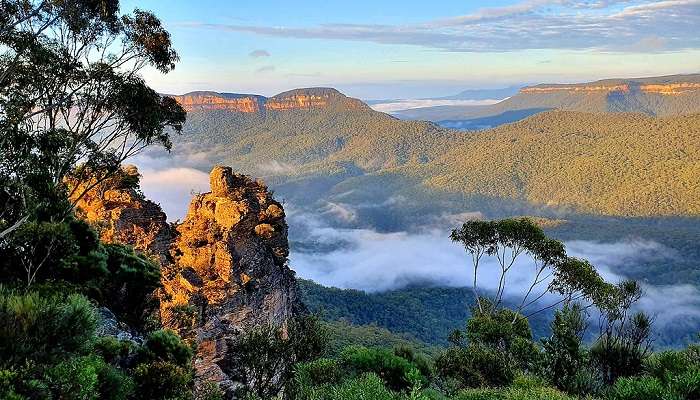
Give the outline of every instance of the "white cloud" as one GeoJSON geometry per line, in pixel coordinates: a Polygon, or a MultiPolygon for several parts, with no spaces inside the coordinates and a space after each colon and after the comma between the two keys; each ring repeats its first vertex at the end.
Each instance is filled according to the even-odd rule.
{"type": "Polygon", "coordinates": [[[697,28],[700,24],[700,0],[651,1],[647,0],[617,1],[529,0],[502,7],[483,8],[471,14],[407,25],[351,24],[326,24],[308,27],[289,27],[192,23],[184,26],[289,38],[356,41],[389,44],[413,45],[449,51],[468,52],[493,52],[529,49],[553,49],[652,52],[700,48],[700,38],[697,34],[697,28]],[[651,47],[644,49],[629,45],[640,42],[649,37],[658,38],[651,47]],[[620,4],[628,5],[621,8],[620,4]]]}

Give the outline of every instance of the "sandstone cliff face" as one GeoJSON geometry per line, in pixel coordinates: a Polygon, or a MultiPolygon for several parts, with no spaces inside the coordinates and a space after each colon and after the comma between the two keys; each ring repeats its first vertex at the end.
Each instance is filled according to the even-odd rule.
{"type": "Polygon", "coordinates": [[[224,374],[224,367],[230,356],[226,342],[255,327],[270,324],[286,329],[287,322],[302,309],[297,295],[294,274],[286,265],[288,253],[287,230],[282,205],[275,201],[264,185],[245,176],[236,174],[228,167],[215,167],[210,176],[211,192],[196,196],[192,201],[186,218],[177,228],[177,237],[171,249],[175,264],[164,269],[161,314],[163,322],[197,343],[197,353],[195,363],[197,376],[200,381],[215,381],[231,396],[238,384],[235,379],[224,374]],[[182,310],[196,314],[189,325],[183,323],[182,310]]]}
{"type": "Polygon", "coordinates": [[[71,200],[76,201],[76,214],[97,228],[102,242],[127,244],[144,253],[153,257],[162,264],[167,263],[170,257],[169,250],[172,239],[172,233],[165,214],[159,205],[145,198],[138,190],[138,180],[139,174],[137,168],[133,166],[127,166],[113,177],[97,184],[94,178],[78,185],[71,181],[67,182],[71,192],[71,200]]]}
{"type": "Polygon", "coordinates": [[[335,89],[325,88],[309,88],[307,89],[297,89],[279,94],[270,98],[254,95],[242,95],[211,92],[194,92],[178,96],[172,96],[188,111],[213,110],[225,110],[244,113],[263,113],[269,111],[280,111],[301,110],[322,109],[328,107],[338,106],[348,109],[362,109],[368,107],[358,100],[347,97],[335,89]]]}
{"type": "Polygon", "coordinates": [[[95,186],[78,199],[81,193],[94,184],[94,180],[79,184],[68,182],[77,203],[77,214],[98,228],[103,241],[128,244],[160,260],[163,286],[159,294],[161,319],[165,327],[178,331],[183,337],[197,345],[195,364],[198,383],[214,381],[226,392],[226,398],[231,399],[236,388],[240,385],[235,376],[226,376],[227,364],[233,358],[227,344],[254,328],[269,325],[280,327],[285,333],[290,319],[304,310],[297,294],[294,273],[287,267],[288,245],[284,210],[262,183],[232,172],[231,168],[218,166],[213,169],[210,176],[211,192],[196,196],[191,202],[187,216],[173,231],[159,205],[145,199],[138,189],[138,172],[135,167],[127,167],[120,174],[95,186]]]}
{"type": "Polygon", "coordinates": [[[632,83],[618,84],[598,85],[594,84],[588,85],[583,84],[579,85],[541,85],[522,88],[519,93],[528,94],[557,93],[611,93],[615,92],[626,93],[637,91],[643,93],[657,94],[670,96],[675,95],[679,95],[694,92],[700,92],[700,83],[692,82],[678,82],[680,83],[658,84],[636,84],[632,83]]]}
{"type": "Polygon", "coordinates": [[[265,98],[261,96],[249,95],[224,95],[213,92],[194,92],[179,96],[171,96],[181,104],[186,111],[209,110],[227,110],[245,113],[256,113],[261,110],[265,102],[265,98]]]}

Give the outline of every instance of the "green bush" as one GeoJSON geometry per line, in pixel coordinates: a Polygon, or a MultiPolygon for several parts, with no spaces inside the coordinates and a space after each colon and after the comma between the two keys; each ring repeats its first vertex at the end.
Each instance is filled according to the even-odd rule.
{"type": "Polygon", "coordinates": [[[659,379],[653,377],[646,376],[642,377],[619,378],[609,390],[607,397],[610,400],[682,400],[669,391],[659,379]]]}
{"type": "Polygon", "coordinates": [[[336,360],[324,358],[321,358],[316,360],[304,363],[299,363],[295,368],[295,381],[304,386],[319,386],[327,384],[335,384],[340,382],[343,376],[343,372],[338,361],[336,360]]]}
{"type": "Polygon", "coordinates": [[[194,400],[223,400],[224,396],[223,392],[218,385],[214,382],[207,382],[202,385],[196,388],[194,395],[194,400]]]}
{"type": "Polygon", "coordinates": [[[67,359],[74,355],[86,354],[93,338],[97,325],[97,318],[94,308],[85,297],[78,295],[44,297],[34,293],[18,294],[0,287],[0,355],[0,368],[6,368],[18,365],[24,365],[29,360],[37,364],[49,363],[67,359]]]}
{"type": "Polygon", "coordinates": [[[45,378],[49,388],[55,398],[71,400],[88,400],[100,398],[99,385],[99,371],[103,368],[104,364],[101,360],[95,357],[77,357],[68,359],[53,366],[46,371],[45,378]]]}
{"type": "MultiPolygon", "coordinates": [[[[340,362],[344,368],[358,375],[363,373],[370,372],[377,374],[392,390],[399,391],[408,389],[413,385],[408,378],[410,372],[417,369],[416,365],[405,359],[396,355],[388,349],[368,348],[357,346],[352,346],[345,349],[340,356],[340,362]]],[[[421,376],[422,380],[427,382],[426,378],[421,376]]]]}
{"type": "Polygon", "coordinates": [[[153,362],[139,364],[134,371],[135,392],[137,400],[190,400],[192,395],[193,381],[193,376],[191,368],[185,367],[166,361],[157,361],[153,362]]]}
{"type": "Polygon", "coordinates": [[[696,368],[693,368],[674,377],[668,384],[671,392],[675,393],[684,399],[700,399],[700,369],[696,368]]]}
{"type": "Polygon", "coordinates": [[[507,353],[479,344],[471,344],[464,347],[452,346],[437,358],[435,363],[438,373],[443,379],[453,382],[457,389],[490,386],[507,386],[512,382],[518,370],[513,360],[507,353]]]}
{"type": "Polygon", "coordinates": [[[110,276],[100,285],[98,301],[114,312],[119,319],[135,328],[142,328],[145,324],[145,314],[157,308],[157,303],[153,296],[154,291],[160,286],[160,266],[155,262],[144,255],[134,251],[131,247],[117,244],[105,244],[105,249],[107,256],[107,266],[110,276]]]}
{"type": "Polygon", "coordinates": [[[553,388],[541,387],[539,388],[511,388],[489,389],[472,389],[461,392],[454,400],[575,400],[571,397],[553,388]]]}
{"type": "Polygon", "coordinates": [[[125,340],[120,340],[111,336],[98,337],[93,347],[93,351],[104,359],[108,363],[116,366],[119,365],[123,365],[128,357],[134,352],[135,346],[133,342],[125,340]]]}
{"type": "Polygon", "coordinates": [[[392,392],[384,385],[384,381],[377,375],[373,373],[366,373],[356,378],[348,380],[337,386],[325,386],[312,391],[309,395],[308,400],[400,400],[401,396],[392,392]]]}
{"type": "Polygon", "coordinates": [[[644,371],[649,375],[656,378],[665,383],[669,382],[675,377],[687,371],[695,366],[700,366],[684,351],[674,351],[670,350],[653,354],[644,361],[644,371]]]}
{"type": "Polygon", "coordinates": [[[193,351],[191,347],[181,340],[177,334],[169,330],[159,330],[151,333],[147,338],[143,346],[139,349],[138,354],[139,361],[143,363],[154,362],[168,362],[181,367],[189,367],[193,355],[193,351]]]}

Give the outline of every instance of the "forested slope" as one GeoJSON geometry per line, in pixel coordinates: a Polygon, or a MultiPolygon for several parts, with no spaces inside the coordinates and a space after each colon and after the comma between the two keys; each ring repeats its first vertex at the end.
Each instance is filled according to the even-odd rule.
{"type": "MultiPolygon", "coordinates": [[[[204,152],[211,161],[228,163],[245,173],[268,178],[276,184],[305,179],[331,179],[324,189],[342,186],[344,191],[355,189],[369,179],[381,181],[380,187],[393,187],[396,180],[410,180],[416,191],[431,190],[511,201],[569,211],[623,216],[678,215],[700,215],[700,182],[700,115],[657,118],[638,114],[594,114],[559,111],[541,113],[519,122],[480,132],[466,133],[444,129],[427,122],[401,121],[384,114],[365,109],[321,109],[269,112],[264,115],[220,111],[191,112],[181,144],[188,152],[204,152]]],[[[408,186],[402,182],[401,187],[405,192],[408,186]]]]}

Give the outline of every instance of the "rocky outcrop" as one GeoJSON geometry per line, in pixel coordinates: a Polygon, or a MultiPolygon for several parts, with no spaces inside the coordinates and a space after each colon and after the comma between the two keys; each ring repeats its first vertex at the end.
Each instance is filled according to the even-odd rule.
{"type": "Polygon", "coordinates": [[[282,205],[274,200],[264,184],[233,172],[229,167],[216,166],[210,174],[211,192],[196,196],[191,202],[187,216],[177,228],[177,236],[171,248],[174,264],[164,269],[161,314],[164,324],[173,328],[197,344],[195,367],[199,381],[216,381],[229,397],[240,383],[224,373],[226,362],[232,358],[227,343],[241,334],[259,326],[269,324],[285,329],[289,320],[301,309],[293,273],[287,266],[288,247],[287,230],[282,205]]]}
{"type": "Polygon", "coordinates": [[[256,113],[261,111],[266,99],[262,96],[253,95],[225,94],[213,92],[192,92],[179,96],[171,96],[183,106],[183,108],[188,112],[200,110],[226,110],[244,113],[256,113]]]}
{"type": "MultiPolygon", "coordinates": [[[[138,188],[139,175],[136,167],[127,167],[109,179],[99,182],[95,178],[67,180],[77,207],[76,214],[98,228],[102,240],[106,242],[128,244],[139,250],[152,255],[160,262],[163,287],[159,291],[161,321],[165,327],[178,331],[183,337],[196,345],[195,369],[198,383],[216,381],[231,399],[239,384],[235,376],[228,376],[229,364],[235,357],[227,346],[241,335],[257,327],[272,325],[286,331],[290,319],[304,310],[297,293],[294,274],[287,266],[288,247],[287,226],[282,205],[276,201],[263,183],[233,172],[230,167],[216,166],[210,174],[211,191],[197,196],[192,200],[185,220],[174,229],[166,222],[166,216],[158,205],[144,198],[138,188]]],[[[103,334],[132,339],[138,336],[117,322],[106,310],[103,334]]]]}
{"type": "Polygon", "coordinates": [[[618,91],[627,92],[630,90],[629,85],[625,84],[621,84],[617,85],[553,85],[551,86],[543,85],[521,88],[520,93],[527,94],[533,93],[537,94],[544,93],[555,93],[559,92],[576,93],[591,93],[600,92],[605,93],[618,91]]]}
{"type": "Polygon", "coordinates": [[[700,83],[696,82],[660,83],[643,84],[641,83],[629,82],[631,83],[611,84],[589,84],[567,85],[540,85],[522,88],[519,93],[526,94],[568,93],[614,93],[612,92],[625,93],[636,92],[650,94],[657,94],[670,96],[675,95],[679,95],[694,92],[700,92],[700,83]]]}
{"type": "Polygon", "coordinates": [[[109,178],[98,182],[98,178],[94,177],[87,179],[68,179],[67,183],[69,188],[71,200],[76,204],[76,214],[96,227],[103,242],[127,244],[144,253],[153,257],[162,264],[167,263],[170,257],[169,250],[172,239],[172,232],[166,216],[159,205],[145,198],[139,190],[139,172],[135,166],[127,166],[109,178]]]}
{"type": "Polygon", "coordinates": [[[254,95],[208,92],[193,92],[173,97],[188,111],[217,110],[225,110],[244,113],[264,113],[270,111],[308,110],[321,109],[328,107],[341,107],[345,109],[364,109],[368,107],[359,100],[350,98],[331,88],[308,88],[304,89],[297,89],[282,93],[269,98],[262,96],[254,95]]]}

